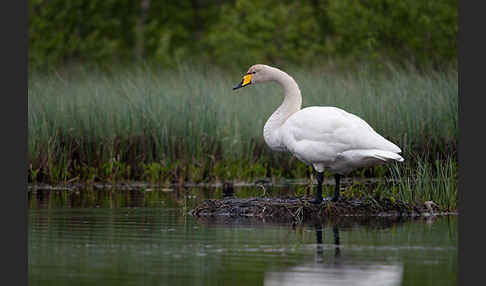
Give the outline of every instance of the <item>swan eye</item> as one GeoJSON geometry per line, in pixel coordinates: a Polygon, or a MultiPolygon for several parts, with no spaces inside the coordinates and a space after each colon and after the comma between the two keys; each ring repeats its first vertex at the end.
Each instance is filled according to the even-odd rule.
{"type": "Polygon", "coordinates": [[[255,74],[256,72],[257,71],[253,71],[252,74],[255,74]]]}

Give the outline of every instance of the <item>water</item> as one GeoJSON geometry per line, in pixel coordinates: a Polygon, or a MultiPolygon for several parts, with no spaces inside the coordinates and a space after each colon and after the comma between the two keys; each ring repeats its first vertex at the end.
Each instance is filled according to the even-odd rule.
{"type": "Polygon", "coordinates": [[[315,225],[270,224],[255,220],[243,220],[229,224],[223,220],[198,219],[185,215],[185,211],[211,193],[195,190],[189,193],[159,191],[143,192],[43,192],[29,193],[28,242],[28,265],[29,285],[457,285],[457,217],[451,216],[407,220],[394,218],[341,218],[315,225]]]}

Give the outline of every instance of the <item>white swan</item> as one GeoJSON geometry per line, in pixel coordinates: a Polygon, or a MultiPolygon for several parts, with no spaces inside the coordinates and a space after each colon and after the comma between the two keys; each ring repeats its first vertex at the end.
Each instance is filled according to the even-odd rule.
{"type": "Polygon", "coordinates": [[[341,109],[335,107],[317,106],[301,109],[302,99],[300,90],[294,79],[286,73],[276,68],[261,64],[257,64],[250,67],[243,79],[233,90],[252,84],[267,81],[275,81],[283,87],[285,96],[283,102],[271,116],[266,123],[263,130],[264,140],[271,149],[278,151],[288,151],[307,165],[312,165],[317,173],[317,179],[318,183],[314,203],[322,203],[322,190],[323,172],[326,167],[335,173],[335,191],[332,200],[336,202],[339,198],[339,180],[341,176],[346,174],[357,168],[368,167],[392,161],[400,162],[404,160],[399,154],[401,149],[377,133],[362,119],[341,109]]]}

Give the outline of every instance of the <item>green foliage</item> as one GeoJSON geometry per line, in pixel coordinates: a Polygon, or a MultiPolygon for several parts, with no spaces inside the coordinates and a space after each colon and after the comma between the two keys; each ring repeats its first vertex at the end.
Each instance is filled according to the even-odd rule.
{"type": "Polygon", "coordinates": [[[292,63],[311,63],[317,55],[326,53],[324,42],[327,32],[319,26],[319,22],[314,13],[312,5],[298,1],[255,1],[237,0],[235,4],[226,4],[221,8],[220,20],[210,32],[207,39],[213,59],[220,64],[231,63],[241,66],[247,66],[253,63],[262,62],[271,62],[275,64],[292,63]]]}
{"type": "MultiPolygon", "coordinates": [[[[455,210],[457,206],[458,174],[458,168],[457,161],[453,158],[449,156],[441,160],[438,159],[431,163],[426,161],[421,157],[417,155],[413,158],[415,164],[406,166],[399,166],[395,165],[392,169],[391,177],[395,192],[393,195],[398,199],[405,201],[416,201],[418,202],[433,201],[442,207],[445,211],[455,210]]],[[[386,187],[382,190],[386,193],[386,187]]]]}
{"type": "Polygon", "coordinates": [[[187,60],[201,61],[203,56],[207,56],[208,48],[205,44],[204,40],[213,24],[218,21],[219,1],[204,0],[180,1],[166,1],[147,1],[150,2],[143,28],[144,46],[144,54],[146,59],[153,61],[159,64],[168,65],[187,60]]]}
{"type": "Polygon", "coordinates": [[[161,164],[157,162],[151,162],[153,163],[145,164],[144,167],[144,179],[153,183],[161,183],[162,178],[164,177],[164,173],[166,172],[166,168],[164,164],[161,164]]]}
{"type": "Polygon", "coordinates": [[[334,26],[336,36],[336,51],[343,55],[353,55],[359,57],[366,57],[371,60],[378,60],[384,58],[398,59],[403,58],[416,64],[439,64],[444,61],[448,62],[457,60],[458,0],[427,1],[405,0],[401,1],[383,0],[346,0],[344,1],[329,1],[328,14],[334,26]]]}
{"type": "Polygon", "coordinates": [[[237,66],[246,66],[258,62],[282,66],[287,65],[320,65],[325,62],[343,59],[355,64],[364,61],[381,64],[385,59],[422,66],[456,64],[457,58],[458,7],[457,0],[428,1],[412,0],[397,1],[385,0],[312,0],[308,1],[228,0],[221,1],[199,0],[164,1],[94,0],[80,1],[68,0],[29,0],[29,22],[28,31],[30,68],[48,70],[75,63],[92,64],[108,68],[115,64],[125,65],[131,63],[139,64],[141,60],[158,65],[173,66],[180,62],[215,63],[226,68],[237,66]]]}
{"type": "Polygon", "coordinates": [[[431,162],[426,160],[425,156],[411,153],[409,162],[389,165],[391,172],[386,176],[386,180],[378,182],[372,185],[368,185],[366,189],[359,186],[347,189],[348,195],[352,197],[363,196],[372,199],[388,199],[394,202],[399,201],[419,203],[423,203],[427,201],[432,201],[438,205],[442,211],[453,211],[457,209],[458,175],[458,170],[457,159],[449,155],[431,162]]]}
{"type": "Polygon", "coordinates": [[[81,1],[49,0],[34,0],[29,2],[29,64],[35,68],[51,68],[74,61],[85,63],[99,63],[116,62],[122,59],[130,59],[134,57],[135,35],[135,25],[139,8],[136,1],[125,0],[81,1]]]}

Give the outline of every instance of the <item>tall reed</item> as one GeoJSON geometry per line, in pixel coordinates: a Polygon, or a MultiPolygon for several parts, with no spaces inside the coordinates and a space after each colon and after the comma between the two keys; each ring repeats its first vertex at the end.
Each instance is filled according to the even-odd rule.
{"type": "MultiPolygon", "coordinates": [[[[282,100],[282,92],[276,84],[263,84],[236,91],[231,90],[247,67],[238,72],[230,73],[208,67],[181,66],[174,70],[168,70],[143,67],[135,69],[106,72],[79,68],[76,72],[61,72],[46,74],[33,73],[29,76],[28,93],[28,128],[29,180],[53,182],[71,180],[144,179],[149,171],[147,166],[156,166],[165,178],[183,177],[180,180],[211,180],[223,177],[236,176],[252,168],[245,176],[252,177],[268,174],[291,177],[305,176],[306,168],[290,155],[272,152],[265,146],[262,136],[263,125],[282,100]]],[[[412,153],[431,154],[432,159],[440,154],[455,154],[457,143],[458,91],[457,70],[424,73],[412,70],[403,70],[390,66],[387,73],[374,73],[366,69],[350,72],[328,72],[321,70],[308,70],[296,67],[287,70],[299,83],[303,96],[303,107],[314,105],[334,105],[364,118],[377,131],[400,146],[406,159],[412,153]]]]}
{"type": "Polygon", "coordinates": [[[441,160],[437,160],[433,162],[425,161],[421,156],[415,156],[414,161],[414,166],[409,165],[401,166],[395,164],[391,169],[392,188],[387,188],[387,190],[391,190],[393,197],[403,201],[417,201],[419,202],[432,201],[438,204],[444,210],[455,210],[457,206],[458,174],[458,168],[457,161],[451,157],[447,157],[441,160]]]}

